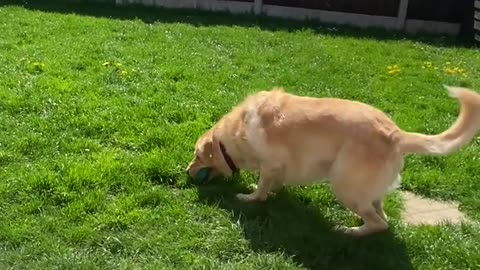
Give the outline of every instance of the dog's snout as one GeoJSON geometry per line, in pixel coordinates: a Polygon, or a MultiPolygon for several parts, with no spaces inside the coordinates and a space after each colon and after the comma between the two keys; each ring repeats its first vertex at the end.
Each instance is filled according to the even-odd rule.
{"type": "Polygon", "coordinates": [[[186,169],[186,171],[185,171],[189,176],[193,177],[192,174],[192,168],[191,163],[186,169]]]}

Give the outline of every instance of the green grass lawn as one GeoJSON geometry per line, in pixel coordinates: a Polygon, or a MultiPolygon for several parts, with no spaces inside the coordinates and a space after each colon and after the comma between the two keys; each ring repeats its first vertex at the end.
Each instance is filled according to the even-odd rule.
{"type": "Polygon", "coordinates": [[[183,11],[169,11],[138,8],[119,8],[113,11],[110,6],[43,4],[33,1],[24,5],[0,5],[0,269],[370,269],[480,269],[480,142],[477,138],[467,147],[449,157],[431,158],[412,156],[407,159],[401,187],[432,198],[457,200],[472,222],[461,226],[411,227],[400,223],[401,202],[397,193],[390,195],[385,207],[392,227],[388,232],[362,239],[353,239],[331,231],[330,227],[337,223],[352,225],[360,222],[336,203],[327,185],[288,188],[265,203],[242,204],[233,196],[255,181],[255,176],[247,173],[228,183],[219,181],[198,187],[189,183],[185,169],[192,156],[195,140],[220,117],[249,93],[278,86],[300,95],[351,98],[377,106],[388,113],[405,130],[430,133],[444,131],[458,115],[458,104],[447,96],[442,84],[470,86],[480,91],[480,53],[441,36],[417,38],[371,30],[363,31],[342,27],[306,25],[280,20],[183,11]]]}

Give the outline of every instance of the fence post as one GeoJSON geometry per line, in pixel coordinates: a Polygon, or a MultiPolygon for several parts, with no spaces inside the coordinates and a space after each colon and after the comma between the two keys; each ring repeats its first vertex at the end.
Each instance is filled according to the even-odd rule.
{"type": "Polygon", "coordinates": [[[408,7],[408,0],[401,0],[399,6],[397,18],[397,29],[400,30],[404,29],[405,25],[408,7]]]}
{"type": "Polygon", "coordinates": [[[254,13],[257,15],[261,14],[262,10],[263,2],[263,0],[255,0],[254,3],[254,13]]]}
{"type": "Polygon", "coordinates": [[[474,7],[474,39],[478,42],[476,43],[480,43],[480,0],[475,0],[474,7]]]}

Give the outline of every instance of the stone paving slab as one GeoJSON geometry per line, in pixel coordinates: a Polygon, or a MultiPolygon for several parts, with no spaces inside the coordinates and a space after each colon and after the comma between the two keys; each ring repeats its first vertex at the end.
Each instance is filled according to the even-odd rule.
{"type": "Polygon", "coordinates": [[[439,201],[425,198],[410,192],[402,191],[401,194],[404,206],[404,210],[402,214],[402,218],[404,222],[414,225],[438,225],[447,222],[453,224],[459,224],[468,220],[466,216],[458,210],[458,206],[456,203],[439,201]]]}

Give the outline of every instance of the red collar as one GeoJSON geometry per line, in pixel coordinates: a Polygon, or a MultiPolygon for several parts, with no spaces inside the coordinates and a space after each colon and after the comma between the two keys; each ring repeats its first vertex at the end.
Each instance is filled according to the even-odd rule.
{"type": "Polygon", "coordinates": [[[238,171],[238,169],[232,159],[228,154],[226,151],[225,147],[221,141],[220,143],[220,147],[222,154],[223,155],[225,160],[232,172],[234,172],[238,171]]]}

